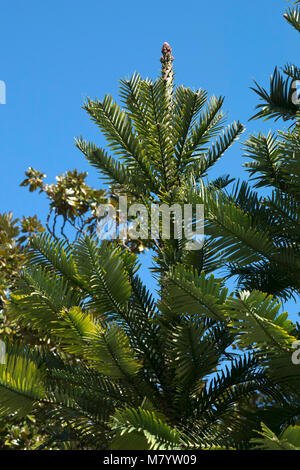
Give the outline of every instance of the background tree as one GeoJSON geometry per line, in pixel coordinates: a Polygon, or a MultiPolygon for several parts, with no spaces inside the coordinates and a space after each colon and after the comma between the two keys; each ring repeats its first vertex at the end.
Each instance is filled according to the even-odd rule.
{"type": "Polygon", "coordinates": [[[85,448],[210,448],[216,446],[248,447],[252,431],[266,411],[263,406],[256,414],[243,413],[242,400],[256,392],[269,397],[284,406],[285,398],[278,387],[269,379],[260,357],[247,352],[237,357],[227,349],[236,341],[248,347],[254,342],[286,350],[293,339],[293,325],[278,313],[279,305],[270,297],[257,293],[239,300],[228,294],[220,281],[211,276],[200,275],[180,265],[170,275],[160,309],[136,274],[136,255],[104,242],[100,246],[90,238],[81,239],[72,247],[44,236],[33,240],[28,267],[11,297],[10,315],[22,325],[27,325],[48,340],[39,352],[25,344],[8,346],[7,365],[2,367],[0,398],[2,412],[32,413],[55,421],[60,433],[51,437],[54,443],[65,429],[65,440],[85,448]],[[261,323],[260,329],[246,314],[250,308],[261,323]],[[226,360],[227,368],[221,365],[226,360]]]}
{"type": "Polygon", "coordinates": [[[49,232],[55,237],[57,236],[57,228],[59,223],[59,233],[67,240],[69,240],[64,230],[67,225],[71,226],[75,231],[75,236],[79,236],[85,233],[94,233],[97,220],[96,210],[99,205],[105,201],[106,195],[104,190],[96,190],[87,185],[85,181],[87,173],[78,172],[76,169],[56,177],[56,184],[44,184],[45,174],[30,167],[25,173],[26,177],[22,182],[21,186],[28,187],[30,192],[38,191],[42,193],[46,194],[50,202],[49,207],[49,211],[46,222],[46,226],[49,232]]]}
{"type": "Polygon", "coordinates": [[[49,434],[49,445],[68,442],[71,447],[124,449],[129,448],[173,449],[226,447],[247,448],[263,420],[267,426],[281,426],[288,414],[293,420],[298,404],[291,391],[283,387],[270,368],[274,361],[289,357],[292,343],[297,337],[297,328],[280,311],[280,304],[272,296],[258,290],[228,293],[223,279],[216,279],[212,272],[223,266],[224,260],[249,262],[257,242],[262,252],[267,245],[263,235],[251,226],[252,220],[224,191],[230,179],[224,177],[204,185],[203,176],[244,129],[239,123],[231,125],[219,135],[223,125],[222,98],[208,100],[204,91],[173,86],[173,59],[170,47],[165,42],[162,53],[162,76],[154,82],[134,74],[131,80],[121,81],[121,94],[126,110],[122,111],[109,95],[102,101],[88,101],[85,108],[107,138],[109,148],[119,156],[119,161],[111,157],[102,149],[79,138],[77,144],[91,163],[104,173],[117,192],[140,200],[148,207],[153,202],[168,203],[204,202],[207,208],[207,228],[209,236],[201,251],[194,253],[185,249],[185,239],[153,240],[151,245],[156,252],[156,264],[162,288],[156,302],[138,277],[136,254],[116,243],[103,242],[99,247],[98,241],[87,235],[70,244],[47,235],[33,238],[26,266],[16,284],[9,303],[9,317],[46,340],[42,344],[33,345],[26,341],[7,343],[7,363],[0,368],[0,414],[16,413],[21,416],[31,411],[39,419],[48,418],[57,430],[49,434]],[[241,225],[242,238],[234,249],[235,258],[230,260],[233,250],[228,227],[233,230],[241,225]],[[244,403],[258,395],[262,398],[260,405],[252,409],[244,403]],[[286,417],[278,419],[278,410],[286,417]],[[253,240],[250,251],[248,245],[251,236],[253,240]],[[240,348],[233,353],[232,346],[240,348]]]}
{"type": "MultiPolygon", "coordinates": [[[[300,80],[300,70],[298,66],[291,64],[286,64],[282,69],[282,73],[279,72],[277,66],[274,71],[275,72],[271,75],[270,84],[270,88],[269,92],[255,82],[256,87],[253,89],[258,95],[262,103],[257,105],[258,112],[252,119],[262,118],[267,119],[273,118],[277,119],[281,118],[285,121],[290,120],[298,120],[299,114],[299,108],[298,104],[299,100],[299,83],[296,82],[300,80]]],[[[290,25],[300,32],[300,15],[299,0],[292,2],[292,5],[297,5],[288,9],[284,15],[284,17],[290,25]]]]}
{"type": "Polygon", "coordinates": [[[22,218],[22,220],[14,219],[12,213],[0,214],[0,300],[2,307],[6,298],[9,288],[13,282],[17,275],[19,275],[24,263],[24,249],[30,238],[33,233],[45,231],[36,216],[32,217],[22,218]]]}
{"type": "MultiPolygon", "coordinates": [[[[39,233],[45,231],[36,216],[19,219],[14,219],[12,213],[0,214],[0,340],[14,337],[19,339],[24,337],[25,332],[23,328],[8,319],[6,307],[6,303],[9,296],[9,292],[14,282],[23,269],[26,258],[26,250],[31,236],[35,233],[39,233]]],[[[28,449],[37,447],[42,440],[42,429],[43,425],[37,426],[36,419],[32,416],[26,417],[20,421],[15,419],[13,415],[0,419],[0,449],[28,449]]]]}
{"type": "MultiPolygon", "coordinates": [[[[255,117],[291,119],[292,125],[288,130],[266,135],[260,134],[250,137],[245,146],[246,157],[253,159],[244,164],[256,188],[268,189],[267,195],[262,196],[245,182],[236,184],[233,191],[213,192],[203,187],[202,194],[194,193],[194,202],[203,202],[206,206],[206,234],[210,236],[212,249],[218,251],[221,263],[227,268],[228,276],[237,279],[237,290],[242,288],[248,291],[258,290],[275,296],[284,301],[290,298],[297,300],[299,296],[300,259],[299,246],[300,239],[299,224],[300,209],[299,201],[300,165],[298,116],[299,106],[292,101],[292,79],[297,79],[296,75],[284,81],[276,72],[271,80],[271,88],[269,94],[259,86],[256,90],[265,103],[257,107],[261,110],[255,117]]],[[[289,424],[299,423],[299,367],[293,365],[290,353],[277,348],[270,357],[269,370],[275,381],[284,387],[289,405],[284,407],[273,416],[273,421],[270,425],[271,429],[278,434],[289,424]]],[[[295,27],[299,21],[299,7],[293,10],[289,10],[285,17],[295,27]]],[[[294,335],[299,339],[299,327],[297,323],[294,335]]],[[[254,317],[253,321],[260,321],[254,317]]]]}

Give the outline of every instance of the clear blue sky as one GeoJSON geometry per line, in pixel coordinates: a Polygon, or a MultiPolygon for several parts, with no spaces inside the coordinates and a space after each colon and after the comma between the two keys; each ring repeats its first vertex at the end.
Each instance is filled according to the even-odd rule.
{"type": "MultiPolygon", "coordinates": [[[[56,175],[73,168],[89,171],[89,185],[100,186],[95,170],[90,168],[74,145],[74,137],[80,135],[102,146],[105,141],[81,108],[86,96],[101,98],[106,92],[117,96],[119,78],[129,76],[136,70],[144,76],[156,77],[160,70],[161,45],[165,40],[171,44],[175,58],[176,83],[196,88],[206,88],[210,94],[225,95],[225,108],[229,113],[229,120],[239,120],[247,126],[247,134],[278,127],[283,128],[283,124],[264,123],[260,121],[248,122],[257,101],[255,94],[249,90],[253,77],[261,84],[268,86],[269,76],[275,65],[282,65],[287,62],[298,63],[299,37],[281,16],[289,3],[284,0],[216,0],[209,2],[201,0],[186,2],[175,0],[145,2],[137,1],[59,0],[48,2],[15,0],[1,2],[0,57],[0,79],[5,81],[7,89],[7,105],[0,105],[1,161],[0,212],[13,210],[16,216],[37,214],[41,219],[49,207],[45,199],[18,186],[27,167],[32,166],[46,173],[50,184],[56,175]]],[[[241,140],[225,156],[214,168],[212,176],[229,173],[233,176],[247,178],[247,174],[242,168],[241,140]]]]}

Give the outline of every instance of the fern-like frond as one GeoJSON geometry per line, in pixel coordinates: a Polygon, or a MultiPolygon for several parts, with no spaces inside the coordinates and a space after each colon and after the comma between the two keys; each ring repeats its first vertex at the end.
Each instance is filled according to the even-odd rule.
{"type": "Polygon", "coordinates": [[[9,308],[10,314],[26,327],[37,328],[42,335],[46,334],[50,336],[49,325],[58,319],[59,313],[64,308],[68,309],[83,303],[83,299],[76,289],[73,290],[65,279],[57,277],[54,273],[49,272],[41,268],[31,268],[31,270],[24,273],[23,277],[19,279],[16,284],[14,293],[11,296],[9,308]]]}
{"type": "Polygon", "coordinates": [[[96,240],[86,237],[78,240],[75,247],[75,257],[79,276],[89,285],[89,293],[92,297],[87,304],[101,314],[110,315],[114,315],[121,314],[126,305],[129,298],[131,290],[128,275],[125,270],[122,261],[120,250],[113,248],[110,244],[103,242],[100,247],[96,240]]]}
{"type": "Polygon", "coordinates": [[[300,426],[290,426],[281,432],[279,437],[274,433],[262,422],[261,424],[262,431],[257,433],[263,437],[257,438],[253,438],[251,443],[255,444],[255,449],[266,450],[296,450],[300,451],[300,426]]]}
{"type": "Polygon", "coordinates": [[[134,356],[134,352],[131,350],[129,341],[127,336],[117,324],[113,324],[105,329],[100,327],[99,327],[96,334],[92,337],[86,347],[85,353],[85,357],[89,359],[96,370],[109,377],[116,377],[128,379],[138,373],[143,364],[138,362],[134,356]]]}
{"type": "Polygon", "coordinates": [[[27,350],[25,346],[20,344],[19,346],[10,347],[8,345],[5,363],[0,365],[0,415],[4,416],[12,413],[16,413],[20,416],[26,416],[32,409],[34,403],[43,400],[45,394],[44,375],[42,371],[32,359],[30,356],[26,356],[27,350]]]}
{"type": "Polygon", "coordinates": [[[28,254],[28,265],[31,266],[44,267],[53,272],[58,276],[62,276],[66,279],[72,282],[76,282],[76,274],[77,274],[75,262],[72,253],[72,247],[67,244],[65,240],[60,240],[53,237],[49,234],[46,233],[41,235],[32,237],[30,247],[28,254]]]}
{"type": "Polygon", "coordinates": [[[253,160],[244,164],[251,176],[253,180],[256,180],[255,187],[259,187],[267,185],[273,186],[278,184],[280,173],[282,158],[282,152],[278,141],[275,135],[270,133],[266,137],[260,133],[257,137],[252,135],[247,142],[245,148],[246,152],[245,157],[253,160]]]}
{"type": "Polygon", "coordinates": [[[206,102],[207,98],[207,93],[203,90],[199,90],[195,92],[182,86],[176,88],[174,100],[174,105],[177,112],[174,125],[175,129],[175,139],[176,143],[175,148],[175,156],[178,168],[180,168],[183,156],[185,153],[185,147],[189,145],[188,137],[203,106],[206,102]]]}
{"type": "Polygon", "coordinates": [[[184,313],[191,315],[205,315],[214,319],[223,321],[225,319],[223,309],[227,296],[228,290],[211,275],[207,278],[203,272],[199,277],[198,272],[193,272],[192,270],[188,270],[179,265],[170,275],[170,279],[167,283],[168,289],[168,296],[172,301],[172,312],[180,314],[184,313]]]}
{"type": "Polygon", "coordinates": [[[293,103],[292,97],[295,91],[292,81],[289,78],[285,79],[276,68],[270,80],[270,92],[268,92],[255,81],[256,88],[251,88],[259,97],[262,102],[255,107],[259,110],[251,119],[263,118],[267,120],[271,118],[287,120],[296,118],[299,110],[297,105],[293,103]]]}
{"type": "Polygon", "coordinates": [[[224,153],[244,131],[244,126],[238,122],[239,123],[234,123],[225,130],[224,129],[222,134],[212,145],[211,149],[208,150],[208,152],[203,154],[191,163],[188,168],[188,172],[197,180],[202,177],[211,166],[219,160],[224,153]]]}
{"type": "Polygon", "coordinates": [[[57,320],[53,321],[51,326],[52,334],[58,339],[60,347],[67,352],[81,356],[84,354],[85,342],[89,340],[91,336],[96,334],[97,330],[97,325],[89,313],[84,313],[80,307],[72,307],[74,308],[62,310],[57,320]]]}
{"type": "Polygon", "coordinates": [[[90,142],[87,142],[81,138],[76,139],[76,145],[79,150],[83,153],[91,165],[95,167],[101,174],[102,177],[107,179],[111,184],[125,185],[131,188],[132,180],[132,172],[126,167],[121,163],[108,155],[106,151],[90,142]]]}
{"type": "Polygon", "coordinates": [[[108,142],[108,146],[117,154],[124,158],[130,169],[138,169],[146,175],[149,174],[149,162],[142,147],[141,148],[140,142],[136,135],[130,119],[122,109],[115,103],[110,95],[106,95],[103,101],[94,101],[88,100],[84,107],[93,120],[100,128],[103,133],[106,137],[108,142]]]}
{"type": "Polygon", "coordinates": [[[207,151],[207,143],[222,130],[225,120],[224,115],[221,110],[224,100],[221,96],[217,98],[212,96],[200,116],[198,122],[195,122],[191,130],[185,146],[185,151],[182,160],[184,165],[188,164],[192,159],[201,155],[207,151]]]}
{"type": "Polygon", "coordinates": [[[300,7],[298,6],[295,8],[289,8],[286,13],[285,16],[286,20],[299,32],[300,32],[300,7]]]}
{"type": "Polygon", "coordinates": [[[279,313],[281,305],[276,299],[263,293],[258,291],[250,292],[240,292],[239,298],[232,298],[228,300],[226,310],[232,324],[236,329],[237,336],[242,347],[250,347],[254,345],[260,347],[267,345],[276,349],[283,350],[288,348],[296,338],[293,336],[294,326],[291,321],[287,319],[288,313],[279,313]]]}
{"type": "Polygon", "coordinates": [[[116,450],[124,449],[129,450],[176,450],[181,449],[181,439],[179,431],[175,428],[172,428],[161,419],[155,412],[142,409],[142,408],[135,409],[125,408],[127,409],[117,411],[112,418],[112,429],[116,434],[111,445],[111,449],[116,450]]]}

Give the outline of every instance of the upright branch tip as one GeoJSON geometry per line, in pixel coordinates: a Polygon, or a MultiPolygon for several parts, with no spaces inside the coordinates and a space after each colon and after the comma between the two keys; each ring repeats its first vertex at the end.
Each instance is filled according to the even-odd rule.
{"type": "Polygon", "coordinates": [[[162,48],[161,53],[162,51],[162,55],[160,60],[162,64],[162,76],[164,80],[168,80],[169,77],[173,70],[172,61],[173,63],[174,58],[172,55],[172,50],[170,45],[166,42],[164,42],[162,48]]]}

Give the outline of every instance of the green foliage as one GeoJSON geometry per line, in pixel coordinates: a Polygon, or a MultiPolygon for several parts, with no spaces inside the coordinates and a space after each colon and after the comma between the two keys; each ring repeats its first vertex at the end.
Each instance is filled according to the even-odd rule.
{"type": "Polygon", "coordinates": [[[194,314],[202,314],[215,320],[224,320],[223,308],[226,298],[228,292],[226,288],[223,288],[222,283],[217,280],[215,280],[213,274],[208,278],[206,277],[204,272],[199,276],[196,272],[190,271],[179,265],[170,275],[169,290],[169,295],[171,299],[173,299],[176,308],[173,307],[172,312],[180,314],[184,312],[189,315],[194,314]]]}
{"type": "Polygon", "coordinates": [[[1,396],[0,413],[1,416],[8,413],[17,413],[22,416],[26,416],[31,409],[36,400],[42,400],[44,396],[43,373],[38,367],[36,363],[29,357],[26,348],[21,345],[12,349],[8,348],[8,352],[6,357],[5,364],[0,364],[0,392],[1,396]]]}
{"type": "Polygon", "coordinates": [[[224,120],[221,110],[223,98],[212,97],[208,102],[206,92],[202,90],[193,91],[182,86],[176,88],[172,95],[172,103],[167,98],[167,84],[164,78],[159,78],[154,82],[148,79],[144,80],[137,73],[129,80],[121,80],[120,92],[122,101],[125,106],[123,111],[107,94],[102,102],[88,100],[84,108],[105,135],[109,147],[121,161],[116,161],[103,150],[90,143],[85,142],[82,138],[78,139],[76,145],[84,154],[91,164],[104,174],[110,183],[124,188],[127,193],[136,196],[140,194],[150,197],[151,193],[160,194],[180,187],[185,178],[194,177],[197,181],[217,161],[243,131],[243,126],[239,123],[231,125],[220,134],[224,120]],[[217,136],[216,140],[209,146],[210,141],[217,136]]]}
{"type": "Polygon", "coordinates": [[[112,430],[117,433],[112,442],[111,447],[112,450],[135,450],[139,449],[143,450],[177,450],[181,448],[180,444],[181,440],[180,435],[175,428],[171,428],[154,412],[140,408],[136,409],[128,409],[117,411],[112,418],[112,430]]]}
{"type": "Polygon", "coordinates": [[[262,430],[259,434],[263,437],[259,438],[251,439],[257,449],[266,450],[300,450],[300,426],[289,426],[277,437],[267,426],[262,423],[262,430]]]}
{"type": "MultiPolygon", "coordinates": [[[[297,121],[299,117],[298,92],[297,88],[293,82],[299,79],[300,75],[298,66],[287,64],[283,68],[283,76],[278,70],[276,66],[274,72],[271,76],[269,92],[255,82],[256,87],[252,88],[259,97],[262,102],[255,107],[259,110],[252,118],[253,119],[263,118],[266,120],[272,118],[278,119],[281,118],[285,121],[290,120],[297,121]]],[[[284,16],[288,23],[300,33],[300,7],[298,1],[291,3],[297,7],[288,8],[284,16]]]]}
{"type": "Polygon", "coordinates": [[[187,267],[172,268],[160,302],[161,313],[136,276],[133,255],[106,242],[98,246],[94,240],[87,237],[66,248],[65,244],[50,240],[49,236],[34,239],[26,270],[16,284],[9,306],[10,316],[34,335],[45,339],[40,354],[36,350],[36,346],[22,345],[16,350],[8,351],[8,361],[2,368],[0,399],[2,413],[17,412],[23,415],[33,413],[39,421],[43,415],[66,431],[66,441],[79,442],[89,449],[96,445],[115,448],[138,446],[146,449],[191,448],[207,448],[217,446],[245,446],[249,437],[243,432],[244,424],[235,408],[244,397],[260,391],[264,395],[284,399],[270,379],[259,358],[249,357],[246,352],[237,360],[227,347],[247,338],[247,345],[255,340],[261,350],[267,343],[269,358],[272,351],[288,350],[292,325],[277,314],[279,307],[275,301],[265,300],[262,293],[251,294],[251,300],[245,300],[243,305],[223,288],[221,283],[212,276],[199,278],[187,267]],[[239,433],[233,438],[228,431],[229,421],[239,433]],[[249,321],[245,309],[246,301],[248,307],[257,321],[249,321]],[[131,433],[136,440],[134,445],[129,437],[131,433]],[[268,342],[269,334],[277,340],[268,342]],[[65,264],[58,262],[67,257],[65,264]]]}
{"type": "MultiPolygon", "coordinates": [[[[41,447],[100,449],[249,449],[263,421],[263,439],[258,442],[266,448],[271,442],[298,447],[298,430],[287,427],[299,420],[300,398],[296,385],[300,368],[291,364],[292,343],[300,337],[299,327],[288,320],[277,297],[287,298],[299,294],[299,133],[294,129],[277,137],[271,135],[252,137],[246,145],[251,162],[247,166],[258,187],[273,187],[272,195],[261,197],[245,183],[238,183],[229,192],[230,176],[224,176],[205,185],[202,178],[244,130],[238,122],[223,130],[222,97],[208,99],[205,91],[173,86],[171,47],[165,43],[162,52],[162,76],[153,82],[134,74],[131,80],[121,80],[120,92],[124,110],[107,94],[103,100],[88,100],[84,108],[106,138],[108,147],[114,156],[80,138],[76,145],[109,182],[113,202],[125,194],[131,202],[142,201],[148,209],[152,202],[170,204],[205,203],[205,244],[195,254],[186,250],[186,240],[175,238],[175,225],[172,219],[170,240],[151,240],[143,245],[154,249],[155,272],[159,286],[159,299],[155,300],[139,278],[135,245],[126,240],[100,243],[92,236],[95,226],[95,206],[104,200],[105,193],[85,186],[85,174],[72,171],[58,178],[56,186],[43,184],[44,174],[30,168],[22,185],[47,194],[54,216],[52,234],[30,237],[30,246],[20,274],[16,277],[7,308],[9,318],[25,332],[22,342],[7,338],[7,362],[0,367],[0,417],[32,414],[37,421],[51,423],[41,447]],[[74,243],[58,240],[55,231],[56,218],[63,217],[61,234],[67,221],[79,229],[74,243]],[[231,276],[238,276],[238,289],[229,294],[224,279],[217,278],[214,272],[225,267],[231,276]],[[277,439],[275,431],[283,432],[277,439]]],[[[277,73],[272,80],[271,98],[261,87],[257,91],[269,105],[256,115],[294,117],[298,113],[290,108],[290,88],[277,73]]]]}
{"type": "Polygon", "coordinates": [[[246,157],[253,159],[245,165],[257,188],[270,187],[271,191],[262,197],[245,183],[237,183],[230,193],[201,185],[199,189],[190,187],[186,199],[205,204],[205,232],[208,237],[206,257],[212,261],[214,266],[220,268],[226,266],[231,276],[238,276],[238,286],[249,291],[254,289],[287,299],[298,295],[300,290],[299,277],[300,272],[299,233],[299,190],[300,178],[299,163],[300,153],[298,129],[278,133],[278,137],[269,133],[266,137],[261,134],[250,137],[246,144],[246,157]],[[218,263],[216,263],[215,257],[218,252],[218,263]]]}
{"type": "Polygon", "coordinates": [[[49,232],[56,236],[56,226],[58,217],[62,217],[62,222],[60,230],[62,236],[67,239],[64,230],[66,224],[69,224],[78,231],[78,235],[86,231],[91,233],[95,230],[95,226],[97,218],[96,213],[96,209],[100,203],[105,202],[106,196],[104,190],[96,190],[87,185],[85,181],[87,173],[78,172],[78,170],[69,171],[62,175],[56,177],[56,184],[46,184],[42,181],[47,175],[29,167],[25,173],[26,177],[20,185],[24,187],[29,187],[29,191],[33,192],[39,189],[39,193],[44,193],[50,201],[49,212],[46,225],[49,232]],[[52,228],[50,225],[50,220],[52,216],[52,228]]]}
{"type": "Polygon", "coordinates": [[[251,88],[259,97],[262,102],[255,107],[260,110],[251,118],[254,119],[263,118],[266,120],[273,118],[277,119],[281,118],[284,120],[296,119],[298,115],[298,106],[294,104],[292,98],[295,92],[295,89],[293,85],[293,79],[296,79],[295,75],[291,76],[292,68],[282,70],[287,77],[285,79],[276,67],[270,79],[270,92],[268,92],[255,81],[256,88],[251,88]]]}
{"type": "Polygon", "coordinates": [[[39,233],[44,231],[44,229],[36,217],[23,217],[21,221],[17,219],[13,219],[13,213],[8,213],[0,214],[0,305],[4,302],[10,287],[16,277],[20,272],[25,261],[24,252],[28,241],[34,233],[39,233]]]}
{"type": "MultiPolygon", "coordinates": [[[[231,407],[244,395],[261,388],[266,391],[264,371],[259,372],[261,383],[257,378],[257,361],[250,367],[248,360],[238,365],[226,350],[236,337],[230,333],[225,313],[230,299],[217,280],[201,278],[198,283],[188,269],[180,269],[178,286],[170,277],[170,289],[162,299],[163,314],[159,313],[151,298],[137,280],[129,275],[134,266],[127,253],[103,242],[99,248],[93,240],[86,237],[68,248],[68,257],[72,262],[72,269],[64,279],[65,264],[57,263],[65,256],[66,247],[45,237],[34,240],[30,260],[27,268],[11,296],[10,313],[18,322],[48,340],[44,343],[42,356],[34,352],[35,347],[22,346],[16,351],[9,352],[7,363],[2,366],[3,374],[0,401],[2,409],[26,414],[30,411],[39,418],[42,413],[67,428],[70,436],[75,436],[88,447],[91,432],[104,438],[106,448],[112,439],[112,446],[130,445],[127,434],[134,431],[139,437],[138,442],[146,448],[203,447],[226,444],[228,436],[224,431],[231,407]],[[208,377],[215,373],[225,359],[231,362],[226,374],[219,372],[207,392],[205,384],[208,377]],[[222,318],[207,319],[206,308],[221,312],[222,318]],[[184,287],[185,296],[184,303],[180,298],[181,286],[194,286],[194,290],[184,287]],[[121,405],[133,410],[128,414],[116,411],[121,405]],[[206,426],[211,426],[211,440],[205,433],[206,426]],[[173,313],[173,321],[167,321],[169,308],[173,313]],[[115,415],[114,427],[110,428],[109,419],[115,415]],[[39,269],[40,255],[47,260],[39,269]],[[168,422],[179,429],[170,429],[168,422]],[[218,294],[219,300],[213,301],[218,294]]],[[[238,427],[239,419],[233,411],[232,419],[238,427]]],[[[270,325],[278,321],[270,317],[270,325]]]]}
{"type": "Polygon", "coordinates": [[[241,292],[238,299],[232,298],[228,302],[226,307],[227,313],[234,327],[238,330],[237,335],[240,339],[240,344],[244,347],[251,347],[253,344],[260,347],[265,345],[272,346],[279,350],[286,348],[292,344],[297,339],[291,334],[296,330],[291,321],[287,319],[288,313],[279,313],[281,305],[277,300],[261,292],[255,290],[251,292],[241,292]]]}

